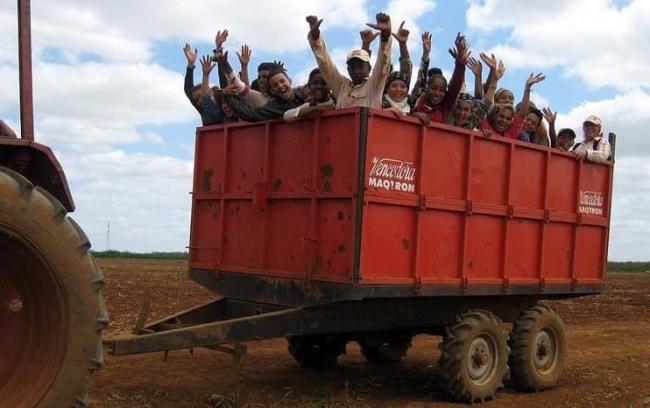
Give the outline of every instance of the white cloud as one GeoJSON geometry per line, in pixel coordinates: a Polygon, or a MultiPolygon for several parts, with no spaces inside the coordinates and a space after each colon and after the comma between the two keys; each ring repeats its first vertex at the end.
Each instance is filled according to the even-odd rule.
{"type": "Polygon", "coordinates": [[[650,52],[650,43],[644,39],[650,38],[650,2],[643,0],[634,0],[621,7],[608,0],[581,0],[570,2],[557,0],[541,2],[523,2],[515,0],[472,0],[466,15],[468,26],[476,31],[490,31],[505,28],[511,32],[507,43],[496,45],[492,50],[502,58],[510,68],[525,67],[545,68],[555,66],[562,66],[567,76],[579,78],[592,87],[614,86],[619,89],[627,90],[640,86],[650,87],[650,78],[647,74],[650,69],[650,60],[646,57],[650,52]]]}

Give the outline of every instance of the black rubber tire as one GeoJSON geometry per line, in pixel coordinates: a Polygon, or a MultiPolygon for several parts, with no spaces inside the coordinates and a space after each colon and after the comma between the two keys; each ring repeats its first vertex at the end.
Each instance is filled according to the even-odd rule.
{"type": "Polygon", "coordinates": [[[379,364],[391,364],[400,362],[406,355],[412,344],[412,334],[408,333],[407,334],[373,333],[368,333],[360,336],[357,340],[360,346],[361,352],[368,362],[379,364]]]}
{"type": "Polygon", "coordinates": [[[445,328],[445,336],[439,346],[441,353],[439,364],[442,372],[443,386],[447,394],[454,400],[467,403],[483,402],[493,399],[497,390],[503,386],[503,380],[508,370],[507,360],[509,352],[505,335],[502,328],[500,319],[490,312],[483,310],[471,310],[456,317],[456,323],[445,328]],[[483,343],[488,346],[490,353],[475,354],[485,348],[483,343]],[[485,365],[485,377],[478,371],[471,370],[481,370],[485,365]],[[469,362],[470,358],[475,358],[483,362],[469,362]],[[475,378],[471,375],[476,375],[477,371],[480,377],[475,378]],[[484,362],[483,357],[489,361],[484,362]]]}
{"type": "Polygon", "coordinates": [[[305,336],[292,336],[287,338],[289,344],[288,349],[289,353],[293,356],[296,361],[304,366],[309,367],[336,366],[339,355],[346,353],[347,340],[335,335],[307,335],[305,336]]]}
{"type": "Polygon", "coordinates": [[[14,371],[8,377],[0,378],[0,396],[5,406],[80,407],[88,406],[88,389],[91,373],[103,365],[101,332],[108,324],[107,312],[101,293],[103,282],[102,274],[89,253],[90,242],[76,223],[68,217],[65,208],[50,194],[14,171],[0,166],[0,288],[0,302],[9,301],[14,309],[0,309],[0,322],[5,321],[21,329],[7,337],[0,336],[0,340],[12,345],[20,341],[25,344],[5,360],[14,371]]]}
{"type": "Polygon", "coordinates": [[[567,349],[565,326],[558,313],[549,306],[542,304],[538,304],[521,313],[514,323],[508,342],[511,351],[509,362],[512,383],[518,389],[524,391],[537,391],[547,389],[556,385],[562,375],[565,364],[567,349]]]}

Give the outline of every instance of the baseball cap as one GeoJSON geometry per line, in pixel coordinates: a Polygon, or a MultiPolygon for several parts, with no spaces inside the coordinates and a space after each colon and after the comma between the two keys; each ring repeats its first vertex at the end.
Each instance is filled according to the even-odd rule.
{"type": "Polygon", "coordinates": [[[596,125],[602,128],[602,121],[598,116],[594,115],[590,115],[585,119],[583,123],[591,123],[596,125]]]}
{"type": "Polygon", "coordinates": [[[370,57],[367,51],[366,51],[362,49],[355,49],[351,51],[350,51],[347,56],[346,62],[348,62],[353,59],[359,59],[365,62],[371,63],[370,62],[370,57]]]}
{"type": "Polygon", "coordinates": [[[572,140],[576,138],[576,135],[573,129],[567,128],[562,128],[557,132],[557,136],[559,136],[564,133],[568,134],[572,140]]]}

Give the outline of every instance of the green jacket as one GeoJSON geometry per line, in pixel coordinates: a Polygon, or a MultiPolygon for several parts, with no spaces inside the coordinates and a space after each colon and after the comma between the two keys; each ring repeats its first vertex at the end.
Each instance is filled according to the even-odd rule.
{"type": "Polygon", "coordinates": [[[282,118],[284,113],[288,110],[294,108],[303,104],[305,101],[294,92],[295,97],[291,102],[278,98],[273,98],[266,105],[256,108],[252,108],[246,104],[243,100],[236,98],[231,95],[225,95],[225,101],[234,111],[237,116],[241,119],[250,122],[256,122],[282,118]]]}

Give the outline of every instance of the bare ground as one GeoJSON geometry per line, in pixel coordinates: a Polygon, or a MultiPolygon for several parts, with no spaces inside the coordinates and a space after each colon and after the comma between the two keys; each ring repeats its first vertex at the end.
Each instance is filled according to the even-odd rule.
{"type": "MultiPolygon", "coordinates": [[[[106,365],[94,378],[92,405],[99,407],[345,407],[403,407],[458,406],[445,400],[439,381],[437,336],[417,336],[406,359],[398,366],[379,366],[366,363],[355,344],[348,344],[348,354],[339,359],[340,367],[327,369],[306,369],[299,366],[286,351],[286,340],[280,339],[248,344],[248,358],[240,365],[224,354],[198,348],[192,356],[186,351],[171,352],[165,362],[162,353],[121,357],[105,355],[106,365]]],[[[508,387],[497,394],[497,399],[483,405],[505,407],[650,407],[650,274],[631,274],[615,273],[609,275],[608,294],[552,303],[566,322],[569,346],[567,367],[558,387],[544,392],[530,394],[520,393],[508,387]]],[[[143,302],[149,298],[152,302],[152,320],[213,299],[213,295],[185,278],[185,262],[108,260],[100,262],[107,280],[104,293],[112,320],[105,336],[127,332],[131,329],[143,302]]]]}

